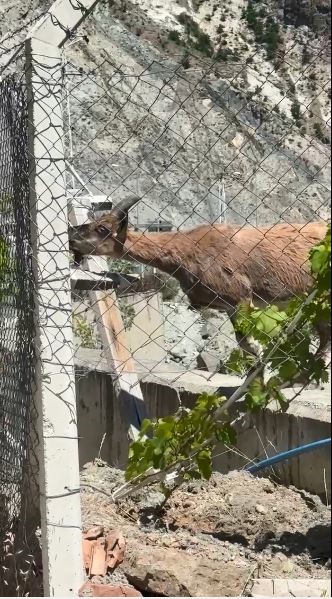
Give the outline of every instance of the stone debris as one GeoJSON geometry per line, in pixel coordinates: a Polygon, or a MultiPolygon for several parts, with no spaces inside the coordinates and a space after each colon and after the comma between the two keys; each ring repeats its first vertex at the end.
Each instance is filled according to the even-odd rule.
{"type": "MultiPolygon", "coordinates": [[[[94,543],[98,538],[104,539],[105,547],[102,562],[96,561],[91,571],[91,555],[86,550],[87,578],[94,585],[110,586],[110,597],[117,587],[118,596],[124,596],[130,586],[147,596],[250,596],[257,579],[288,579],[292,593],[294,579],[329,579],[331,549],[329,536],[331,511],[320,499],[293,488],[287,488],[266,478],[255,477],[246,472],[233,472],[227,475],[214,473],[209,481],[189,481],[173,492],[166,503],[158,486],[140,490],[135,495],[115,504],[108,498],[115,486],[123,483],[123,473],[106,465],[101,468],[92,463],[82,470],[82,513],[85,530],[84,542],[94,543]],[[104,572],[107,559],[114,568],[106,566],[106,575],[91,575],[94,571],[104,572]],[[95,531],[96,539],[92,537],[91,528],[95,531]]],[[[267,596],[271,593],[256,593],[267,596]]]]}
{"type": "Polygon", "coordinates": [[[220,564],[219,560],[213,560],[168,547],[143,546],[133,543],[130,553],[124,561],[122,568],[130,582],[141,589],[144,593],[146,592],[155,596],[187,597],[212,596],[237,596],[241,594],[250,574],[250,566],[243,562],[220,564]]]}

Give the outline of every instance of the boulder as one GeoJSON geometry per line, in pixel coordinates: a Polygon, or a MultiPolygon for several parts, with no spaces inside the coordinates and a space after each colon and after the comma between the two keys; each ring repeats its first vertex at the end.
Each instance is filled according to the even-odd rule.
{"type": "Polygon", "coordinates": [[[213,561],[203,557],[192,555],[176,549],[151,547],[138,544],[135,548],[131,548],[121,567],[129,582],[142,591],[150,593],[156,596],[232,596],[241,594],[250,573],[248,565],[240,563],[230,562],[221,564],[220,560],[213,561]]]}

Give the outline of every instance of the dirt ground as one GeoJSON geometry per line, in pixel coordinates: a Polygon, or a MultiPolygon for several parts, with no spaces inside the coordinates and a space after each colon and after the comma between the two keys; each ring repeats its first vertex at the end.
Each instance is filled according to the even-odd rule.
{"type": "Polygon", "coordinates": [[[102,523],[106,530],[119,528],[126,538],[128,558],[112,576],[128,580],[145,595],[159,590],[159,595],[170,596],[170,592],[194,596],[199,594],[200,587],[182,579],[186,570],[201,568],[202,590],[217,588],[219,583],[224,593],[216,592],[215,596],[222,594],[229,596],[250,595],[250,584],[254,578],[329,578],[331,558],[330,523],[331,512],[318,497],[305,492],[275,484],[266,478],[258,478],[244,472],[234,472],[224,476],[215,472],[209,482],[196,481],[185,484],[172,495],[161,511],[159,507],[163,497],[156,488],[149,488],[115,506],[109,498],[112,489],[123,482],[123,473],[100,462],[86,465],[81,474],[81,491],[84,528],[102,523]],[[225,589],[225,580],[219,581],[216,572],[223,570],[226,577],[227,569],[231,568],[225,589]],[[155,561],[161,564],[158,570],[151,563],[155,561]],[[166,580],[172,570],[171,580],[166,580]],[[161,572],[163,562],[166,570],[161,572]],[[229,579],[235,580],[233,587],[229,579]]]}

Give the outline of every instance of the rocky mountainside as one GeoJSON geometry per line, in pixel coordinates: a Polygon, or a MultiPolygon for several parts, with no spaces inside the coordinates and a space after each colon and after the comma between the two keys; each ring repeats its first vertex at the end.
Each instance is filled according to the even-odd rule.
{"type": "MultiPolygon", "coordinates": [[[[129,194],[138,193],[144,198],[132,217],[140,223],[160,219],[185,227],[217,219],[254,225],[279,220],[309,220],[328,217],[330,174],[330,65],[329,40],[330,6],[323,0],[269,0],[259,3],[252,0],[234,0],[227,2],[212,0],[101,0],[92,14],[78,33],[87,36],[69,44],[66,53],[73,153],[72,162],[81,176],[96,193],[110,194],[115,201],[129,194]],[[227,210],[220,199],[220,177],[225,181],[227,210]]],[[[18,16],[23,36],[26,24],[47,8],[48,2],[3,0],[0,15],[1,34],[8,39],[1,45],[8,47],[20,38],[8,34],[17,28],[18,16]]]]}
{"type": "Polygon", "coordinates": [[[282,23],[296,20],[296,8],[279,7],[270,2],[263,7],[241,0],[229,4],[205,2],[182,3],[147,0],[136,2],[101,2],[85,27],[89,40],[72,46],[66,55],[79,73],[71,76],[70,84],[76,92],[69,92],[74,128],[73,136],[74,150],[78,155],[75,165],[96,190],[111,194],[115,201],[133,192],[143,196],[138,215],[140,223],[160,218],[184,227],[218,219],[223,209],[220,200],[220,177],[224,177],[228,210],[220,219],[230,222],[270,223],[282,218],[289,220],[309,220],[327,216],[330,180],[329,167],[330,112],[329,63],[329,44],[326,34],[314,32],[314,17],[322,13],[312,12],[312,27],[282,23]]]}

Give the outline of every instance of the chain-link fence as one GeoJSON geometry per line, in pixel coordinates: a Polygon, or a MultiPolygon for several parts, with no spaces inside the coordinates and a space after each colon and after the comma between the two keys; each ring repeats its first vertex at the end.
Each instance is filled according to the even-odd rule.
{"type": "MultiPolygon", "coordinates": [[[[221,46],[208,58],[181,46],[192,20],[185,11],[177,18],[181,28],[170,32],[166,45],[143,43],[135,29],[120,32],[105,7],[96,10],[79,37],[64,50],[64,64],[66,88],[68,191],[87,222],[102,216],[96,203],[111,201],[115,206],[137,197],[129,213],[129,233],[118,243],[114,241],[116,213],[109,208],[99,225],[84,230],[83,252],[109,255],[100,268],[92,256],[89,268],[94,272],[102,270],[107,278],[115,273],[135,277],[135,286],[117,294],[126,332],[122,342],[127,344],[138,372],[169,373],[169,380],[178,378],[184,371],[201,369],[213,375],[221,372],[230,352],[238,344],[231,321],[235,306],[227,271],[232,271],[234,294],[240,299],[251,293],[247,270],[239,265],[253,252],[253,276],[261,281],[263,287],[253,293],[266,305],[300,293],[279,273],[279,284],[270,293],[265,291],[276,270],[261,269],[253,247],[266,235],[276,247],[271,226],[277,223],[284,224],[285,246],[293,237],[291,223],[326,222],[329,214],[330,190],[328,39],[323,36],[310,42],[302,59],[303,43],[294,33],[293,43],[285,43],[281,59],[276,51],[273,63],[267,63],[261,48],[242,60],[233,53],[226,58],[221,46]],[[228,239],[241,230],[232,250],[223,240],[224,234],[228,239]],[[319,59],[324,67],[321,77],[315,76],[315,65],[319,59]],[[197,234],[185,233],[195,226],[203,227],[197,234]],[[109,20],[114,38],[105,30],[109,20]],[[236,281],[236,270],[245,279],[236,281]],[[284,88],[285,76],[291,82],[284,88]],[[150,232],[167,231],[158,235],[150,232]]],[[[74,329],[79,363],[96,364],[107,359],[108,350],[103,345],[91,302],[77,284],[74,294],[74,329]]],[[[281,248],[275,250],[275,263],[283,259],[281,248]]],[[[296,237],[306,236],[300,227],[296,237]]],[[[303,267],[299,255],[298,272],[303,267]]]]}
{"type": "MultiPolygon", "coordinates": [[[[30,468],[37,469],[36,440],[31,413],[39,412],[42,441],[37,452],[41,471],[42,536],[46,587],[70,591],[71,565],[60,548],[68,543],[74,555],[80,541],[80,518],[75,497],[79,494],[77,444],[79,438],[80,462],[98,455],[123,467],[126,461],[128,438],[136,434],[144,417],[168,413],[178,405],[158,405],[149,394],[149,381],[170,389],[191,388],[192,381],[213,390],[226,385],[236,388],[240,379],[225,365],[233,349],[240,347],[256,355],[257,350],[233,329],[238,305],[244,300],[259,306],[281,305],[310,288],[306,262],[309,248],[324,235],[330,207],[330,116],[329,41],[325,35],[307,37],[296,29],[287,39],[249,3],[242,16],[251,43],[227,41],[223,16],[213,35],[187,11],[180,8],[165,34],[146,32],[132,20],[125,25],[102,1],[72,36],[73,21],[62,24],[49,47],[46,27],[58,28],[59,16],[42,26],[20,55],[3,66],[0,107],[0,308],[1,314],[0,461],[1,541],[10,532],[26,507],[21,495],[37,488],[30,468]],[[95,374],[101,371],[109,378],[105,408],[98,405],[98,381],[95,374]],[[264,40],[259,44],[253,21],[264,28],[264,40]],[[78,431],[74,397],[75,378],[77,391],[78,431]]],[[[68,3],[68,11],[85,13],[86,2],[68,3]]],[[[2,566],[6,574],[8,555],[4,548],[2,566]]],[[[29,568],[37,568],[32,557],[29,568]]]]}
{"type": "Polygon", "coordinates": [[[24,82],[17,72],[16,76],[9,76],[1,82],[0,103],[1,138],[0,149],[0,318],[1,322],[0,339],[1,366],[0,401],[0,495],[1,507],[0,530],[0,582],[2,593],[6,595],[18,585],[22,594],[32,567],[33,557],[27,555],[29,539],[25,520],[28,503],[32,515],[34,497],[31,491],[36,481],[36,473],[33,465],[32,452],[36,445],[36,433],[34,428],[35,408],[32,399],[32,389],[34,377],[34,351],[33,344],[34,334],[33,285],[30,239],[28,152],[27,141],[27,102],[24,82]],[[22,554],[22,542],[25,550],[25,562],[19,560],[15,567],[12,555],[20,549],[22,554]],[[13,584],[13,577],[17,577],[17,569],[21,570],[20,583],[13,584]],[[27,460],[28,452],[31,459],[27,460]]]}

